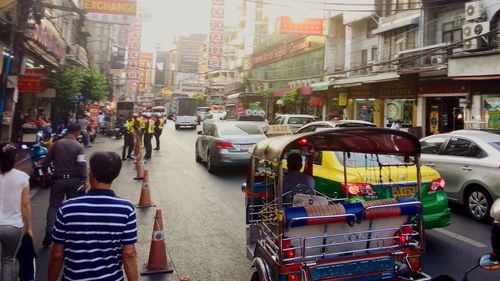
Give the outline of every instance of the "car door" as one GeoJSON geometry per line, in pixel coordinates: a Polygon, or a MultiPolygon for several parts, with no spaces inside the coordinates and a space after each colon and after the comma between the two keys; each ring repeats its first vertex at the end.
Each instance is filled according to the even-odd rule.
{"type": "Polygon", "coordinates": [[[462,197],[462,190],[466,182],[472,179],[481,179],[481,158],[484,158],[486,155],[476,143],[469,139],[462,137],[452,136],[448,141],[442,153],[442,163],[439,170],[441,175],[446,180],[446,190],[448,197],[457,200],[462,197]]]}
{"type": "Polygon", "coordinates": [[[436,169],[444,179],[443,173],[442,175],[441,171],[443,163],[443,159],[441,154],[448,140],[448,135],[435,135],[437,136],[432,136],[425,138],[420,141],[421,145],[421,162],[426,166],[436,169]]]}
{"type": "Polygon", "coordinates": [[[199,151],[200,155],[203,159],[203,160],[207,160],[207,150],[210,145],[213,141],[215,133],[216,128],[216,124],[212,124],[206,128],[206,133],[203,133],[203,136],[201,140],[201,146],[199,151]]]}

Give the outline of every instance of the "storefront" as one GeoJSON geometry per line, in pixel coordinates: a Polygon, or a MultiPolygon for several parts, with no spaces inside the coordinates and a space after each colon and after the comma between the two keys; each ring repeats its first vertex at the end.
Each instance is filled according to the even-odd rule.
{"type": "Polygon", "coordinates": [[[399,123],[399,127],[406,130],[416,126],[416,79],[401,78],[396,81],[378,83],[372,86],[377,93],[377,98],[384,101],[382,102],[383,110],[383,118],[382,118],[384,127],[391,127],[393,123],[399,123]]]}
{"type": "Polygon", "coordinates": [[[500,129],[500,77],[495,77],[499,79],[470,81],[471,85],[471,92],[473,95],[473,101],[471,105],[471,111],[477,115],[475,118],[477,123],[475,127],[485,128],[494,129],[500,129]]]}
{"type": "Polygon", "coordinates": [[[466,121],[470,120],[470,111],[468,107],[470,99],[470,90],[469,83],[463,81],[441,80],[431,80],[427,81],[420,81],[418,85],[418,96],[422,98],[423,104],[421,108],[422,110],[425,127],[425,134],[428,135],[447,132],[464,129],[466,121]]]}

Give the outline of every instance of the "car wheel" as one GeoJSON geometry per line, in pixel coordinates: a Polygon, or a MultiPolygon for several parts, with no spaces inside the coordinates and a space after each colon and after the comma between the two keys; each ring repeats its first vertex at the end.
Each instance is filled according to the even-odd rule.
{"type": "Polygon", "coordinates": [[[179,130],[179,126],[176,125],[175,128],[175,130],[179,130]]]}
{"type": "Polygon", "coordinates": [[[207,169],[209,173],[215,174],[217,172],[217,168],[216,167],[213,163],[211,158],[210,153],[211,152],[207,151],[207,169]]]}
{"type": "MultiPolygon", "coordinates": [[[[197,163],[201,163],[202,161],[202,159],[199,155],[198,150],[196,147],[195,152],[195,159],[197,163]]],[[[197,145],[195,146],[197,147],[197,145]]]]}
{"type": "Polygon", "coordinates": [[[480,187],[473,187],[467,194],[465,202],[466,209],[471,217],[476,220],[483,221],[487,220],[490,218],[489,214],[492,203],[492,199],[486,190],[480,187]]]}

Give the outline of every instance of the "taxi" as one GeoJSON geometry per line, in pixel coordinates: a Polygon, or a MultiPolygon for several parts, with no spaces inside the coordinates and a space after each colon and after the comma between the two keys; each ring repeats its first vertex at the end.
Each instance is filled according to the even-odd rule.
{"type": "MultiPolygon", "coordinates": [[[[415,166],[406,166],[403,158],[396,156],[338,152],[328,151],[318,151],[314,153],[313,164],[313,175],[317,191],[332,198],[347,197],[352,203],[397,197],[414,197],[416,192],[417,174],[415,166]]],[[[450,209],[446,195],[444,191],[445,182],[436,170],[425,166],[421,166],[423,222],[426,229],[445,227],[451,223],[450,209]]]]}

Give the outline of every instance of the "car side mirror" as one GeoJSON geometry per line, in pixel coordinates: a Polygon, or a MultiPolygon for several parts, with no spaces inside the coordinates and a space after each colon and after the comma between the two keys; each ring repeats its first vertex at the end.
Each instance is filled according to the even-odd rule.
{"type": "Polygon", "coordinates": [[[204,133],[200,130],[198,131],[197,132],[198,135],[202,135],[204,133]]]}

